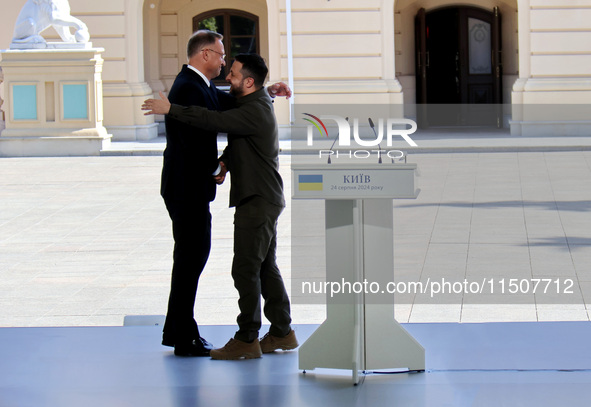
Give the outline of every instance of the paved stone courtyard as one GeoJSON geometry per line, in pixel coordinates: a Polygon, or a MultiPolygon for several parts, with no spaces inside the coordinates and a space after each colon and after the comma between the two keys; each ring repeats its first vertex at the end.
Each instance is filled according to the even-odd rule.
{"type": "MultiPolygon", "coordinates": [[[[513,302],[505,295],[488,298],[484,305],[466,295],[451,303],[419,297],[396,306],[396,318],[401,322],[455,322],[589,320],[591,288],[591,151],[563,152],[513,152],[414,154],[408,160],[419,165],[421,192],[417,200],[402,200],[394,202],[396,274],[410,280],[423,281],[442,277],[480,281],[484,278],[499,279],[507,275],[523,280],[542,278],[573,279],[572,294],[554,301],[528,294],[513,302]]],[[[0,326],[81,326],[122,325],[125,315],[163,315],[166,310],[173,245],[170,222],[158,190],[162,159],[158,156],[117,156],[62,158],[0,158],[0,309],[0,326]]],[[[218,197],[212,205],[214,240],[211,255],[197,294],[196,317],[200,325],[233,324],[238,311],[230,271],[232,252],[232,209],[227,208],[229,183],[218,188],[218,197]]],[[[290,201],[279,223],[279,265],[290,288],[290,258],[291,206],[290,201]]],[[[293,304],[294,323],[321,323],[325,316],[323,305],[293,304]]],[[[290,155],[280,157],[287,198],[291,195],[290,155]]]]}

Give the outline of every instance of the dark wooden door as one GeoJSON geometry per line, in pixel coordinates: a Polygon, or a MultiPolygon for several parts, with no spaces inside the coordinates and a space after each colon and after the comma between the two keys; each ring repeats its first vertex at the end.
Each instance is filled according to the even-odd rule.
{"type": "Polygon", "coordinates": [[[418,116],[421,126],[460,126],[464,125],[501,126],[500,107],[495,105],[502,103],[500,31],[501,18],[497,8],[491,13],[485,10],[469,7],[447,7],[426,13],[424,9],[420,10],[415,20],[417,89],[417,105],[428,104],[418,116]]]}
{"type": "Polygon", "coordinates": [[[417,122],[420,127],[428,127],[428,116],[426,111],[427,95],[427,44],[426,13],[424,8],[421,8],[415,18],[415,48],[416,84],[417,116],[417,122]]]}

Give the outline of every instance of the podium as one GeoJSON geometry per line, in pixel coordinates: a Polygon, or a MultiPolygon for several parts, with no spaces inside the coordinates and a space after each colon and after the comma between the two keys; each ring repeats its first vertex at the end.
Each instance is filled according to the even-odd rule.
{"type": "Polygon", "coordinates": [[[425,367],[425,349],[394,319],[394,295],[388,291],[388,283],[394,283],[393,236],[393,211],[392,198],[416,198],[419,191],[415,188],[416,164],[292,164],[292,179],[293,199],[325,199],[326,263],[326,281],[342,284],[342,291],[339,295],[327,296],[327,318],[322,324],[299,349],[299,369],[304,371],[324,368],[352,370],[353,384],[359,383],[359,371],[393,369],[407,369],[411,371],[423,371],[425,367]]]}

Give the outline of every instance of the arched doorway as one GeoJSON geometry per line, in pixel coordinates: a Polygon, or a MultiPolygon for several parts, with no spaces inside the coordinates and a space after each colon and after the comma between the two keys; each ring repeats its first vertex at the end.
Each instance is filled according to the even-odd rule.
{"type": "Polygon", "coordinates": [[[255,15],[241,10],[223,9],[218,9],[202,13],[193,18],[193,32],[202,29],[208,29],[212,31],[218,32],[224,36],[224,41],[225,53],[227,56],[226,65],[222,70],[220,74],[215,80],[216,84],[226,84],[225,79],[233,62],[235,56],[240,53],[260,53],[259,24],[259,18],[255,15]]]}
{"type": "Polygon", "coordinates": [[[502,126],[502,82],[501,47],[501,16],[497,6],[492,12],[479,8],[463,6],[464,7],[444,7],[427,12],[422,7],[418,12],[415,19],[416,75],[417,118],[421,127],[438,126],[502,126]]]}
{"type": "MultiPolygon", "coordinates": [[[[186,47],[188,39],[197,28],[212,28],[223,34],[230,49],[226,49],[227,58],[226,63],[231,66],[231,56],[241,52],[257,52],[268,61],[271,76],[280,74],[280,62],[279,41],[273,38],[273,49],[270,45],[268,9],[266,0],[254,0],[247,2],[236,0],[206,0],[202,1],[180,0],[155,0],[150,2],[145,2],[143,9],[144,25],[144,39],[145,71],[148,82],[153,89],[165,91],[171,87],[176,76],[186,61],[186,47]]],[[[220,83],[225,84],[224,76],[220,76],[220,83]]]]}

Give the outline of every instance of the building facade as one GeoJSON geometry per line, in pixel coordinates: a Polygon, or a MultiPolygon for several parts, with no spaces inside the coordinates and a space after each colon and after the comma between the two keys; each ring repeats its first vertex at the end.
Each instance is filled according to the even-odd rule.
{"type": "MultiPolygon", "coordinates": [[[[93,47],[104,48],[103,88],[104,124],[114,140],[141,140],[156,137],[159,128],[152,117],[143,115],[139,108],[144,99],[161,90],[167,92],[186,58],[186,41],[194,30],[203,27],[217,30],[225,35],[227,55],[254,50],[266,59],[270,69],[269,82],[281,80],[291,84],[295,93],[292,103],[443,104],[503,104],[511,106],[526,104],[589,104],[591,100],[591,0],[367,0],[363,2],[352,0],[104,0],[97,2],[70,0],[72,14],[88,24],[93,47]]],[[[498,125],[509,127],[514,135],[591,135],[591,118],[555,116],[528,117],[521,111],[512,110],[498,125]]],[[[9,48],[16,19],[25,0],[0,5],[0,49],[9,48]]],[[[292,120],[290,102],[277,100],[276,109],[280,123],[287,127],[292,120]]],[[[46,39],[59,38],[50,28],[45,34],[46,39]]],[[[0,101],[0,109],[7,110],[7,103],[0,101]]]]}

